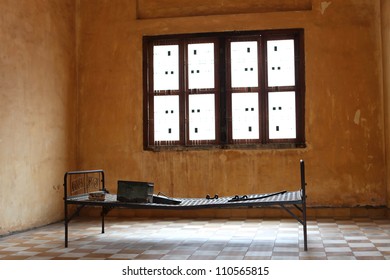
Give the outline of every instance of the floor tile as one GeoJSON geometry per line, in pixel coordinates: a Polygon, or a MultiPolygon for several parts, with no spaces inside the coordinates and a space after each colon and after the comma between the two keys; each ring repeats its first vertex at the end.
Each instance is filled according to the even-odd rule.
{"type": "Polygon", "coordinates": [[[160,219],[153,219],[109,217],[106,221],[105,234],[101,234],[100,219],[81,217],[71,221],[69,228],[69,248],[64,248],[63,223],[58,223],[12,235],[0,237],[0,260],[40,260],[61,260],[78,259],[83,260],[108,259],[112,260],[125,259],[206,260],[292,260],[296,259],[309,260],[383,260],[390,259],[390,219],[317,219],[308,221],[308,251],[303,251],[303,239],[302,226],[292,219],[160,219]]]}

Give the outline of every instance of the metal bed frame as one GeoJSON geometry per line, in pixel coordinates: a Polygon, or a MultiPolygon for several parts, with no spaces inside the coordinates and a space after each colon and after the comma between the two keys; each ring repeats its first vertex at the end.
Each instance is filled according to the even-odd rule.
{"type": "Polygon", "coordinates": [[[105,233],[105,217],[111,209],[117,208],[138,209],[157,209],[180,210],[215,208],[251,208],[269,206],[279,206],[287,212],[303,226],[304,246],[304,250],[307,251],[307,232],[306,199],[305,166],[303,160],[300,161],[300,169],[301,189],[297,191],[285,191],[267,194],[253,194],[242,197],[222,197],[217,199],[197,198],[174,198],[182,202],[178,204],[139,203],[123,202],[117,201],[117,196],[113,194],[109,194],[105,187],[105,176],[103,170],[70,171],[65,173],[64,178],[64,214],[65,236],[65,247],[68,247],[68,240],[69,222],[85,207],[101,207],[101,233],[105,233]],[[97,189],[105,193],[105,197],[104,201],[89,200],[89,192],[97,189]],[[73,214],[69,215],[69,205],[75,205],[77,207],[73,214]],[[291,210],[288,205],[294,206],[298,211],[298,215],[291,210]],[[76,176],[76,180],[69,184],[69,176],[76,176]],[[68,190],[70,190],[72,195],[68,197],[68,190]],[[95,175],[95,177],[90,177],[90,175],[95,175]]]}

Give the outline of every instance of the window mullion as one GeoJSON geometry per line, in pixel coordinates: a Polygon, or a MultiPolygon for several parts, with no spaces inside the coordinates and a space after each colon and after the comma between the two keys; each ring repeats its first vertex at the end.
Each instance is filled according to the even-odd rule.
{"type": "Polygon", "coordinates": [[[186,54],[186,44],[184,41],[180,41],[179,46],[179,97],[180,119],[180,145],[187,145],[187,134],[188,126],[187,117],[187,112],[188,96],[186,92],[186,84],[188,80],[186,73],[186,65],[187,61],[186,54]]]}
{"type": "Polygon", "coordinates": [[[227,89],[228,77],[227,73],[229,72],[227,65],[227,57],[228,51],[226,42],[224,38],[220,38],[219,43],[219,67],[216,69],[219,69],[218,75],[219,77],[219,103],[220,109],[219,113],[220,117],[220,123],[219,133],[220,141],[221,145],[226,145],[228,142],[228,138],[229,124],[228,120],[230,115],[229,110],[230,106],[228,104],[228,93],[227,89]]]}
{"type": "Polygon", "coordinates": [[[304,94],[305,90],[304,65],[304,44],[303,35],[301,30],[298,35],[295,36],[295,46],[296,52],[295,56],[296,78],[296,115],[297,139],[296,139],[298,143],[303,144],[305,140],[304,138],[305,132],[304,133],[305,127],[305,122],[304,115],[305,109],[304,94]]]}
{"type": "Polygon", "coordinates": [[[260,130],[260,143],[265,144],[267,137],[268,118],[267,105],[267,97],[265,88],[266,84],[266,60],[264,38],[264,36],[261,36],[258,41],[258,50],[259,64],[258,62],[259,68],[259,114],[260,122],[259,120],[260,130]]]}

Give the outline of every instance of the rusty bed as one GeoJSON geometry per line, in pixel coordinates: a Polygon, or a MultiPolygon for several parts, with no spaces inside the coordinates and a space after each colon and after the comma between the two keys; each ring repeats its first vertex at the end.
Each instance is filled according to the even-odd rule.
{"type": "Polygon", "coordinates": [[[216,208],[252,208],[272,206],[279,206],[287,212],[302,225],[304,241],[304,250],[307,251],[307,233],[305,168],[303,159],[300,162],[300,172],[301,188],[295,191],[283,191],[272,193],[253,194],[242,196],[217,197],[217,199],[197,198],[174,198],[180,202],[179,204],[125,202],[117,200],[117,195],[108,193],[105,186],[105,176],[103,170],[70,171],[65,173],[64,178],[64,214],[65,236],[65,247],[68,247],[69,222],[85,207],[101,207],[101,232],[104,233],[105,229],[105,217],[110,210],[116,208],[139,209],[157,209],[182,210],[216,208]],[[101,190],[105,195],[104,200],[92,200],[88,194],[101,190]],[[72,207],[73,212],[71,215],[69,209],[73,204],[76,208],[72,207]]]}

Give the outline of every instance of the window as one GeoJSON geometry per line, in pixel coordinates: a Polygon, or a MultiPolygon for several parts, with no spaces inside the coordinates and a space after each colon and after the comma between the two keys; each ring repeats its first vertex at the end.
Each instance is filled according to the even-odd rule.
{"type": "Polygon", "coordinates": [[[256,148],[296,148],[305,146],[304,127],[304,97],[305,83],[304,78],[303,29],[288,30],[234,32],[161,36],[144,36],[144,145],[146,149],[229,148],[245,147],[256,148]]]}

